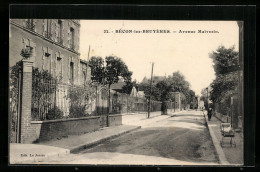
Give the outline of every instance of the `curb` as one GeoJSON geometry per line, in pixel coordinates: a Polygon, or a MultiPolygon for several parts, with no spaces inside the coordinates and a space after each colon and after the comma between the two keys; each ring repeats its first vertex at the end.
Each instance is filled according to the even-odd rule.
{"type": "Polygon", "coordinates": [[[96,141],[92,141],[94,142],[79,145],[72,148],[70,148],[70,153],[76,153],[84,149],[85,149],[95,146],[100,143],[110,139],[115,138],[122,135],[133,131],[141,128],[141,126],[138,126],[134,128],[120,133],[110,136],[106,137],[96,141]]]}
{"type": "Polygon", "coordinates": [[[208,120],[205,118],[207,128],[209,129],[209,132],[212,139],[213,144],[215,148],[216,152],[218,156],[219,161],[221,165],[228,165],[230,164],[226,159],[225,155],[222,148],[220,147],[219,142],[215,135],[213,130],[212,130],[210,126],[208,126],[208,120]]]}

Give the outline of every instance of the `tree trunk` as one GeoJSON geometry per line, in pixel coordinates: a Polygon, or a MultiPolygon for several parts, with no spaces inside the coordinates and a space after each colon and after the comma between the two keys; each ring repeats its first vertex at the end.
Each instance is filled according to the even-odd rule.
{"type": "Polygon", "coordinates": [[[107,127],[109,127],[109,120],[110,106],[110,83],[108,86],[108,106],[107,110],[108,108],[107,117],[107,127]]]}
{"type": "Polygon", "coordinates": [[[161,107],[161,111],[162,115],[167,115],[167,103],[164,101],[163,100],[161,107]]]}

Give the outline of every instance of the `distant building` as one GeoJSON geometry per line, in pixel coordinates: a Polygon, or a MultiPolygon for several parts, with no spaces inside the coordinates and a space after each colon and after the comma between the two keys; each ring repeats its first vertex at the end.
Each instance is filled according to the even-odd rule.
{"type": "Polygon", "coordinates": [[[145,76],[142,81],[142,83],[148,83],[148,80],[146,76],[145,76]]]}
{"type": "Polygon", "coordinates": [[[145,98],[145,94],[144,91],[138,91],[137,93],[137,97],[140,98],[145,98]]]}

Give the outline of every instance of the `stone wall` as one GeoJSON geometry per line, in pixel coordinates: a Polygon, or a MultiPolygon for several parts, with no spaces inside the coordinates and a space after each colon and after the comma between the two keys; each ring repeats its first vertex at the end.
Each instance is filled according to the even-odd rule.
{"type": "MultiPolygon", "coordinates": [[[[59,139],[63,137],[65,137],[69,135],[77,135],[95,131],[99,130],[101,128],[106,126],[106,116],[94,116],[90,117],[77,118],[69,119],[50,120],[46,121],[32,121],[30,126],[34,129],[34,133],[31,133],[31,142],[37,141],[47,141],[53,139],[59,139]]],[[[113,115],[109,116],[109,121],[110,127],[120,125],[122,125],[122,116],[120,115],[113,115]]]]}
{"type": "MultiPolygon", "coordinates": [[[[226,123],[231,123],[231,117],[224,115],[220,114],[222,113],[215,112],[215,114],[214,114],[216,118],[218,118],[221,122],[226,123]]],[[[244,129],[243,128],[243,121],[241,116],[239,116],[238,121],[238,128],[244,129]]]]}
{"type": "Polygon", "coordinates": [[[110,115],[109,118],[109,125],[111,126],[115,126],[122,125],[122,115],[116,114],[118,115],[110,115]]]}

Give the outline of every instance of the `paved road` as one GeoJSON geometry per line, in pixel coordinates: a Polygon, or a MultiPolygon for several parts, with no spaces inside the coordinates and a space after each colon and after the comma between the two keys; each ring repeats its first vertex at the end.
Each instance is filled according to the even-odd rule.
{"type": "Polygon", "coordinates": [[[201,112],[191,111],[187,111],[182,113],[177,114],[171,117],[171,116],[156,117],[148,120],[153,120],[153,122],[147,124],[147,122],[142,125],[142,128],[136,131],[127,134],[115,139],[109,140],[104,143],[97,146],[91,149],[81,151],[80,154],[91,153],[111,152],[115,152],[125,154],[129,154],[151,156],[174,159],[182,161],[195,162],[213,162],[217,163],[217,160],[214,147],[211,141],[210,136],[207,129],[204,124],[203,115],[201,112]]]}
{"type": "MultiPolygon", "coordinates": [[[[184,112],[180,112],[172,116],[168,115],[159,116],[144,120],[139,120],[138,125],[142,125],[142,128],[135,131],[107,141],[92,148],[85,150],[83,150],[77,154],[71,155],[71,159],[66,159],[69,163],[90,164],[92,163],[97,164],[156,164],[175,165],[200,164],[198,165],[207,164],[217,164],[218,162],[213,144],[210,137],[208,130],[204,124],[203,114],[201,112],[191,111],[186,111],[184,112]]],[[[134,125],[138,121],[132,120],[134,125]]]]}

